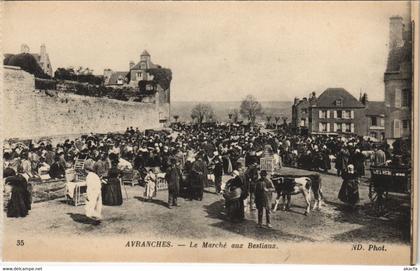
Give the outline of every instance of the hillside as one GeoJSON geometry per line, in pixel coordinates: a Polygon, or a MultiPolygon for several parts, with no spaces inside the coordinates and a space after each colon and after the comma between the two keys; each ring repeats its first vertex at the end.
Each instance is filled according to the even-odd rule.
{"type": "MultiPolygon", "coordinates": [[[[291,112],[292,102],[284,101],[267,101],[261,102],[265,114],[273,116],[284,116],[288,117],[288,121],[292,120],[291,119],[291,112]]],[[[212,106],[215,114],[218,121],[226,121],[229,119],[227,115],[235,109],[239,110],[240,102],[205,102],[212,106]]],[[[192,108],[200,102],[196,102],[176,101],[171,103],[171,116],[180,115],[179,121],[190,121],[191,119],[190,115],[192,108]]],[[[264,115],[261,120],[266,121],[264,115]]]]}

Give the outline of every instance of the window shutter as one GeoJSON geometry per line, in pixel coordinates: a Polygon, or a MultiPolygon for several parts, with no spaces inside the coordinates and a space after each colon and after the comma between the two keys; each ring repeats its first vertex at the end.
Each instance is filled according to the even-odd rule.
{"type": "Polygon", "coordinates": [[[330,132],[330,123],[327,123],[327,132],[330,132]]]}
{"type": "MultiPolygon", "coordinates": [[[[337,123],[334,123],[334,130],[332,131],[337,132],[337,123]]],[[[334,112],[336,112],[335,110],[334,112]]]]}
{"type": "Polygon", "coordinates": [[[383,127],[384,127],[384,118],[381,117],[380,120],[380,126],[383,127]]]}
{"type": "Polygon", "coordinates": [[[327,110],[327,118],[330,118],[330,110],[327,110]]]}
{"type": "Polygon", "coordinates": [[[401,108],[401,89],[396,88],[395,91],[395,107],[397,108],[401,108]]]}
{"type": "Polygon", "coordinates": [[[319,112],[319,117],[321,120],[322,116],[322,110],[317,111],[319,112]]]}
{"type": "Polygon", "coordinates": [[[337,111],[336,110],[332,111],[334,112],[334,119],[337,119],[337,111]]]}
{"type": "Polygon", "coordinates": [[[351,119],[354,119],[354,110],[352,110],[350,111],[351,117],[351,119]]]}
{"type": "Polygon", "coordinates": [[[319,126],[319,132],[322,132],[322,123],[320,121],[319,126]]]}
{"type": "Polygon", "coordinates": [[[396,119],[394,121],[394,138],[400,138],[401,136],[401,127],[400,120],[396,119]]]}
{"type": "Polygon", "coordinates": [[[355,129],[354,123],[351,123],[351,127],[350,130],[351,128],[351,133],[354,133],[354,127],[355,129]]]}

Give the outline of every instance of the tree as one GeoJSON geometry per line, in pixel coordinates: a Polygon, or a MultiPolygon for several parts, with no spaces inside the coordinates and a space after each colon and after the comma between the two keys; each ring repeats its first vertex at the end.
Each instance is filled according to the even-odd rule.
{"type": "Polygon", "coordinates": [[[240,114],[245,118],[246,118],[253,124],[255,123],[256,117],[263,114],[262,106],[260,102],[256,100],[256,98],[251,95],[249,95],[241,102],[240,109],[240,114]]]}
{"type": "Polygon", "coordinates": [[[276,129],[277,129],[277,125],[280,119],[280,117],[279,116],[275,116],[276,129]]]}
{"type": "Polygon", "coordinates": [[[270,123],[272,116],[268,115],[266,117],[268,125],[270,123]]]}
{"type": "Polygon", "coordinates": [[[180,115],[174,115],[173,117],[176,123],[178,122],[179,116],[180,115]]]}
{"type": "Polygon", "coordinates": [[[234,109],[232,113],[233,117],[234,124],[235,123],[237,123],[239,119],[239,111],[236,109],[234,109]]]}
{"type": "Polygon", "coordinates": [[[228,117],[230,121],[231,121],[231,120],[233,116],[233,114],[232,113],[228,113],[228,117]]]}
{"type": "Polygon", "coordinates": [[[214,112],[212,108],[209,104],[199,103],[192,109],[191,113],[191,117],[194,121],[195,118],[199,124],[203,123],[204,120],[208,121],[214,117],[214,112]]]}

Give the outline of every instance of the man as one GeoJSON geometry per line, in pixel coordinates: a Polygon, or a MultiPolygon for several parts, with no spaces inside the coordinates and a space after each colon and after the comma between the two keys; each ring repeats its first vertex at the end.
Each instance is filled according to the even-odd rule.
{"type": "Polygon", "coordinates": [[[220,156],[218,156],[214,158],[214,171],[215,181],[216,193],[219,194],[220,194],[221,190],[222,179],[223,173],[223,166],[222,161],[220,156]]]}
{"type": "Polygon", "coordinates": [[[385,164],[386,160],[386,156],[385,152],[381,149],[378,149],[377,147],[374,148],[373,161],[373,165],[376,166],[381,166],[385,164]]]}
{"type": "Polygon", "coordinates": [[[182,176],[182,174],[179,167],[179,163],[173,158],[171,158],[170,161],[169,167],[166,172],[165,178],[168,184],[168,207],[169,209],[173,208],[170,206],[179,206],[177,203],[177,198],[179,194],[180,187],[180,183],[182,176]]]}
{"type": "Polygon", "coordinates": [[[246,171],[245,175],[247,180],[249,195],[249,202],[251,210],[255,210],[255,188],[258,177],[258,166],[256,161],[253,161],[246,171]]]}
{"type": "Polygon", "coordinates": [[[196,161],[193,162],[191,170],[191,186],[190,199],[197,199],[201,201],[203,197],[205,178],[207,178],[207,167],[204,161],[203,160],[203,155],[204,154],[200,153],[197,156],[196,161]]]}
{"type": "Polygon", "coordinates": [[[270,213],[272,197],[272,192],[275,190],[272,181],[267,178],[267,171],[262,170],[260,174],[261,178],[257,180],[255,188],[255,200],[258,212],[258,227],[262,228],[262,219],[264,210],[265,210],[267,227],[272,228],[270,221],[270,213]]]}

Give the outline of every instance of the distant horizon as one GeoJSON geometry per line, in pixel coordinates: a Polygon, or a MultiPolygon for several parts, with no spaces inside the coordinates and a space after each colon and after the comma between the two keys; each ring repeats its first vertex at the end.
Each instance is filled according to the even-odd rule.
{"type": "Polygon", "coordinates": [[[33,53],[38,52],[40,45],[45,44],[54,71],[59,67],[79,66],[88,67],[96,74],[102,74],[105,67],[117,71],[127,71],[131,60],[137,63],[143,50],[150,52],[152,62],[172,70],[171,96],[174,101],[214,101],[222,99],[226,101],[236,101],[251,93],[260,101],[291,101],[296,97],[306,97],[313,91],[319,93],[330,87],[341,86],[358,99],[360,91],[367,92],[372,100],[384,100],[384,73],[386,68],[389,49],[389,18],[396,15],[402,16],[406,24],[410,19],[410,1],[364,2],[213,2],[115,2],[77,2],[73,1],[57,2],[17,2],[5,1],[4,5],[2,51],[6,53],[18,52],[22,44],[27,44],[33,53]]]}

